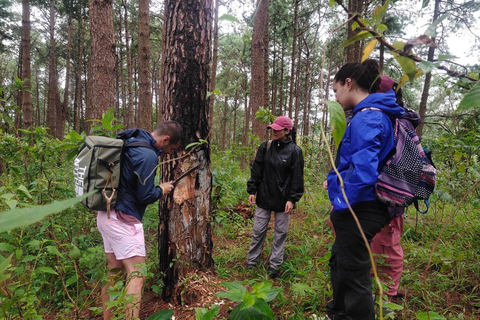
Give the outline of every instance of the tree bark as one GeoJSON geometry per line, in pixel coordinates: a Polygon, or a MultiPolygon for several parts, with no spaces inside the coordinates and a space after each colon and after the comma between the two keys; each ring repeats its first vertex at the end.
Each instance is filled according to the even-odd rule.
{"type": "MultiPolygon", "coordinates": [[[[209,110],[206,94],[210,79],[212,12],[212,0],[165,0],[165,36],[163,40],[163,54],[165,63],[162,70],[163,92],[163,100],[162,109],[166,120],[176,120],[183,126],[182,147],[202,139],[209,141],[209,110]]],[[[210,143],[197,145],[193,150],[176,152],[175,156],[183,158],[179,160],[173,160],[163,165],[162,174],[164,180],[169,181],[194,166],[199,165],[198,169],[179,182],[171,195],[159,203],[159,255],[160,271],[164,276],[165,287],[163,291],[163,299],[179,301],[182,289],[178,282],[189,273],[202,269],[213,269],[212,249],[213,245],[209,217],[211,205],[210,143]]],[[[184,297],[183,302],[189,304],[193,302],[184,297]]]]}
{"type": "Polygon", "coordinates": [[[126,0],[122,0],[122,4],[124,8],[124,18],[125,38],[125,42],[127,65],[127,81],[128,101],[128,105],[126,108],[126,115],[124,120],[126,128],[133,128],[135,124],[134,110],[133,103],[133,90],[132,85],[133,87],[132,72],[132,58],[130,49],[129,36],[128,11],[127,5],[126,4],[126,0]]]}
{"type": "Polygon", "coordinates": [[[55,15],[54,0],[50,0],[50,14],[49,18],[50,20],[49,31],[50,35],[49,62],[49,79],[48,92],[47,115],[47,126],[49,129],[49,133],[57,138],[57,103],[58,87],[56,69],[55,44],[55,15]]]}
{"type": "Polygon", "coordinates": [[[72,36],[71,34],[72,30],[72,20],[70,16],[68,17],[67,36],[67,43],[65,61],[66,61],[65,74],[65,82],[63,102],[59,104],[59,112],[61,123],[57,127],[57,135],[59,139],[63,139],[65,132],[65,127],[67,123],[67,112],[69,103],[70,87],[71,60],[71,56],[72,36]]]}
{"type": "Polygon", "coordinates": [[[27,129],[33,126],[33,110],[31,96],[31,73],[30,40],[31,25],[30,20],[30,0],[22,0],[22,79],[23,83],[24,91],[22,91],[22,102],[23,128],[27,129]]]}
{"type": "Polygon", "coordinates": [[[284,59],[284,51],[285,49],[283,41],[282,43],[281,63],[280,80],[280,82],[278,87],[279,93],[279,100],[278,111],[277,115],[283,115],[284,93],[283,87],[284,83],[284,68],[285,70],[284,64],[285,66],[284,59]]]}
{"type": "Polygon", "coordinates": [[[78,41],[79,49],[77,65],[76,72],[77,72],[76,87],[75,101],[74,110],[74,129],[78,132],[82,131],[81,125],[82,109],[82,96],[83,92],[82,77],[84,66],[84,28],[83,13],[78,20],[79,27],[78,41]]]}
{"type": "Polygon", "coordinates": [[[294,89],[295,67],[296,50],[298,34],[298,12],[300,0],[295,0],[293,28],[294,28],[292,43],[291,67],[290,74],[289,97],[288,114],[290,119],[292,119],[293,107],[294,89]]]}
{"type": "Polygon", "coordinates": [[[255,118],[255,115],[259,108],[261,106],[265,107],[265,95],[264,91],[265,85],[265,58],[264,60],[265,50],[269,49],[266,47],[264,34],[268,31],[268,10],[269,0],[258,0],[256,12],[254,19],[254,23],[252,39],[251,68],[252,73],[251,78],[250,108],[252,115],[252,130],[253,134],[259,136],[262,141],[267,137],[265,125],[255,118]]]}
{"type": "Polygon", "coordinates": [[[90,77],[92,94],[92,116],[96,119],[101,119],[103,113],[114,106],[115,93],[114,89],[115,85],[115,53],[112,0],[89,0],[90,35],[91,37],[91,60],[92,72],[90,77]]]}
{"type": "MultiPolygon", "coordinates": [[[[429,93],[431,78],[432,76],[430,71],[425,76],[425,80],[420,102],[419,110],[419,114],[422,120],[420,124],[416,127],[416,132],[420,138],[422,137],[424,124],[423,122],[425,118],[429,93]]],[[[433,22],[437,19],[439,15],[440,5],[440,0],[435,0],[435,4],[433,18],[433,22]]],[[[434,60],[435,48],[434,46],[430,46],[428,52],[427,60],[431,62],[435,61],[434,60]]],[[[431,37],[432,41],[435,42],[435,37],[431,37]]]]}
{"type": "MultiPolygon", "coordinates": [[[[215,0],[214,17],[213,41],[213,54],[211,74],[211,81],[209,91],[215,90],[216,84],[216,75],[218,59],[218,20],[219,4],[219,0],[215,0]]],[[[213,126],[213,117],[214,111],[215,95],[211,94],[208,100],[209,106],[209,125],[211,129],[213,126]]]]}
{"type": "MultiPolygon", "coordinates": [[[[344,50],[347,61],[347,63],[356,62],[360,62],[362,55],[362,41],[357,41],[347,46],[344,50]]],[[[350,12],[362,14],[363,10],[363,0],[348,0],[348,8],[350,12]]],[[[350,39],[358,34],[358,29],[352,31],[352,25],[354,21],[350,19],[347,24],[347,38],[350,39]]]]}
{"type": "Polygon", "coordinates": [[[138,76],[139,82],[139,99],[138,103],[139,115],[138,120],[140,127],[150,131],[152,127],[152,96],[150,78],[150,25],[149,4],[149,0],[139,0],[138,37],[138,45],[139,49],[138,54],[138,66],[139,72],[138,76]]]}

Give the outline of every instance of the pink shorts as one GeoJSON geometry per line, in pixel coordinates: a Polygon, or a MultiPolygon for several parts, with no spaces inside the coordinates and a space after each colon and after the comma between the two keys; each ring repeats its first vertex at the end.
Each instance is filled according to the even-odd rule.
{"type": "MultiPolygon", "coordinates": [[[[108,219],[107,211],[99,211],[97,215],[97,226],[102,236],[104,244],[104,251],[107,253],[114,253],[117,260],[122,260],[136,256],[145,257],[146,255],[144,234],[143,225],[140,221],[134,224],[128,224],[123,221],[119,220],[115,209],[110,210],[110,219],[108,219]]],[[[120,211],[119,214],[123,214],[120,211]]]]}

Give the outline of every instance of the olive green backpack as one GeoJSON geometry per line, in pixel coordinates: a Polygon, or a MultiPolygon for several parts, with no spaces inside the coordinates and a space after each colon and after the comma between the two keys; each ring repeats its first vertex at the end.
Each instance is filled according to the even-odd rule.
{"type": "Polygon", "coordinates": [[[117,197],[117,191],[120,180],[122,158],[125,147],[146,147],[152,149],[154,148],[146,142],[136,141],[124,146],[124,140],[100,136],[87,136],[83,145],[77,155],[74,161],[74,178],[76,197],[94,191],[98,191],[80,201],[84,206],[92,210],[104,210],[110,213],[110,207],[115,205],[117,197]]]}

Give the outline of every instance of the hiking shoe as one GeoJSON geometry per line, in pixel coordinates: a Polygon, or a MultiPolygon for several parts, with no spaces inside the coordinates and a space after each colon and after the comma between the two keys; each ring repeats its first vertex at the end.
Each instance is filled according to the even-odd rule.
{"type": "Polygon", "coordinates": [[[279,270],[277,269],[276,269],[269,267],[267,271],[268,276],[272,279],[278,278],[279,274],[279,270]]]}

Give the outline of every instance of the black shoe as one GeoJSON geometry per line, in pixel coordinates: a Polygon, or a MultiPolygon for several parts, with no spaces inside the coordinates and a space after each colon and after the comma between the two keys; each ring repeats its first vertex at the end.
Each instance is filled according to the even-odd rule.
{"type": "Polygon", "coordinates": [[[272,279],[274,279],[279,277],[279,271],[280,270],[276,269],[269,267],[267,271],[268,276],[272,279]]]}
{"type": "Polygon", "coordinates": [[[250,271],[256,268],[256,265],[254,264],[247,264],[246,267],[246,269],[250,271]]]}

